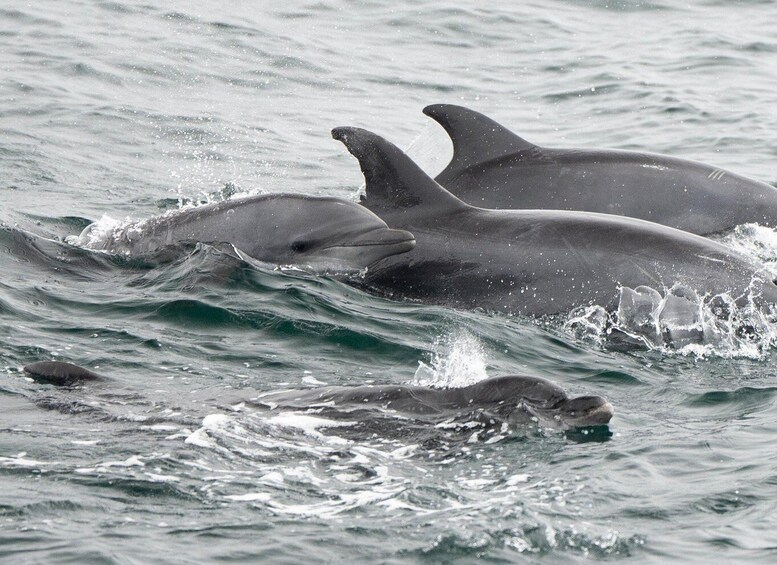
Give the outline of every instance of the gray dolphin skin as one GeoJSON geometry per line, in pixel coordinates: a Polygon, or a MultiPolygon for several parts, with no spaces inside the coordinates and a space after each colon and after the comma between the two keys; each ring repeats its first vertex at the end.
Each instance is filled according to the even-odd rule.
{"type": "MultiPolygon", "coordinates": [[[[283,390],[264,393],[251,402],[273,408],[278,407],[296,409],[314,408],[328,405],[341,409],[375,407],[418,416],[429,416],[436,419],[447,418],[480,410],[509,423],[518,424],[538,422],[545,426],[563,429],[607,424],[613,416],[613,406],[600,396],[569,397],[561,387],[545,379],[525,376],[506,376],[487,379],[466,387],[445,389],[420,386],[396,385],[335,386],[301,390],[283,390]]],[[[102,382],[108,379],[85,368],[68,362],[46,361],[29,364],[23,368],[25,374],[40,384],[48,384],[63,387],[71,387],[92,382],[102,382]]]]}
{"type": "Polygon", "coordinates": [[[84,382],[104,380],[104,377],[87,369],[71,363],[58,361],[44,361],[26,365],[23,369],[26,374],[35,381],[42,384],[49,384],[57,386],[74,386],[84,382]]]}
{"type": "Polygon", "coordinates": [[[475,111],[457,105],[437,104],[425,108],[424,113],[438,122],[449,133],[454,149],[452,160],[435,180],[468,204],[493,209],[543,209],[576,210],[614,214],[643,219],[702,235],[720,232],[748,222],[777,227],[777,188],[703,163],[664,155],[619,150],[559,149],[540,147],[518,136],[491,119],[475,111]]]}
{"type": "Polygon", "coordinates": [[[746,304],[751,295],[757,305],[777,304],[777,287],[752,261],[711,240],[658,224],[620,216],[582,212],[537,210],[486,210],[465,204],[429,177],[397,147],[375,134],[362,129],[345,127],[331,132],[358,160],[366,180],[366,195],[362,202],[391,226],[412,231],[418,243],[412,252],[379,261],[368,270],[360,283],[368,290],[395,297],[465,309],[481,308],[491,311],[538,316],[568,312],[577,306],[595,304],[614,310],[622,286],[634,288],[643,284],[659,291],[680,283],[704,296],[727,293],[740,304],[746,304]]]}
{"type": "MultiPolygon", "coordinates": [[[[383,220],[356,203],[329,197],[313,197],[290,194],[269,194],[235,199],[169,213],[129,225],[100,242],[103,250],[136,256],[150,254],[170,246],[187,242],[228,243],[235,247],[241,257],[247,256],[258,261],[275,264],[308,267],[315,270],[360,270],[385,257],[411,250],[414,245],[413,235],[405,231],[389,229],[383,220]]],[[[88,238],[91,227],[87,227],[80,239],[88,238]]]]}
{"type": "Polygon", "coordinates": [[[478,410],[484,410],[510,423],[521,424],[537,421],[546,426],[563,429],[607,424],[613,416],[613,406],[600,396],[586,396],[570,398],[561,387],[540,377],[506,376],[490,378],[466,387],[445,389],[420,386],[392,385],[358,386],[335,386],[304,390],[276,391],[262,395],[255,401],[266,406],[300,409],[331,405],[340,408],[361,408],[374,406],[404,414],[445,418],[478,410]]]}

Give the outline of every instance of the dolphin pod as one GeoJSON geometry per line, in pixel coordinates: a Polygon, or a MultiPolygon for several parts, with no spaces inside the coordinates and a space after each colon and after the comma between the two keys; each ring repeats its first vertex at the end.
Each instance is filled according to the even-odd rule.
{"type": "Polygon", "coordinates": [[[374,133],[359,128],[343,127],[332,130],[333,138],[340,140],[358,161],[367,183],[363,204],[395,228],[412,231],[418,244],[408,253],[385,258],[369,268],[360,283],[368,289],[394,297],[466,309],[482,308],[492,311],[538,316],[567,312],[580,305],[595,304],[615,310],[622,287],[646,286],[660,290],[681,284],[703,295],[727,294],[743,305],[752,300],[760,306],[777,304],[777,285],[747,258],[710,239],[651,222],[608,214],[551,210],[488,210],[468,205],[440,186],[394,145],[374,133]]]}
{"type": "Polygon", "coordinates": [[[493,120],[475,111],[456,105],[436,104],[425,107],[424,113],[438,122],[450,136],[454,150],[452,160],[435,179],[463,201],[476,206],[498,209],[545,209],[574,210],[614,214],[647,220],[701,235],[717,233],[748,222],[777,227],[777,189],[768,184],[752,180],[732,172],[694,161],[658,154],[618,150],[562,149],[540,147],[520,137],[493,120]]]}
{"type": "MultiPolygon", "coordinates": [[[[337,386],[298,390],[282,390],[265,393],[253,402],[261,405],[294,409],[315,408],[327,404],[341,409],[375,407],[403,414],[443,419],[480,410],[511,424],[524,424],[538,422],[547,427],[566,429],[607,424],[613,416],[613,406],[600,396],[569,397],[561,387],[545,379],[525,376],[507,376],[486,379],[470,386],[446,389],[403,385],[337,386]]],[[[90,382],[107,380],[106,378],[78,365],[57,361],[45,361],[27,365],[23,369],[28,376],[39,383],[65,387],[71,387],[90,382]]]]}
{"type": "MultiPolygon", "coordinates": [[[[187,242],[230,243],[239,256],[277,265],[290,265],[304,267],[317,271],[358,271],[379,260],[393,254],[407,252],[414,247],[413,235],[405,231],[390,228],[374,214],[355,203],[331,197],[314,197],[290,194],[269,194],[235,199],[169,213],[132,224],[90,243],[88,247],[129,255],[144,255],[154,253],[164,248],[187,242]]],[[[80,240],[94,240],[94,224],[83,231],[80,240]]]]}

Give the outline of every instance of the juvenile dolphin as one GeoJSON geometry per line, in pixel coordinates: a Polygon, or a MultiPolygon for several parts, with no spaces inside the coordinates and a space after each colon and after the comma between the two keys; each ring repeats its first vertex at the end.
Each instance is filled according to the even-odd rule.
{"type": "Polygon", "coordinates": [[[240,256],[278,265],[294,265],[319,270],[359,270],[387,256],[409,251],[414,245],[414,236],[406,231],[391,229],[377,216],[356,203],[329,197],[314,197],[290,194],[269,194],[237,199],[168,213],[129,225],[94,241],[92,226],[86,228],[80,239],[87,242],[88,247],[129,255],[144,255],[154,253],[164,248],[187,242],[230,243],[240,256]]]}
{"type": "Polygon", "coordinates": [[[434,388],[422,386],[394,385],[337,386],[266,393],[256,400],[261,404],[297,409],[333,405],[337,408],[375,406],[405,414],[447,418],[459,414],[482,410],[498,416],[510,423],[527,423],[535,419],[546,425],[562,428],[602,425],[609,422],[613,413],[612,405],[600,396],[581,396],[571,399],[562,388],[547,380],[536,377],[509,376],[490,378],[462,388],[434,388]]]}
{"type": "Polygon", "coordinates": [[[424,113],[438,122],[448,133],[453,143],[454,152],[451,162],[435,179],[463,201],[476,206],[498,209],[543,209],[576,210],[615,214],[647,220],[702,235],[724,231],[742,224],[756,222],[763,225],[777,226],[777,189],[768,184],[699,162],[664,155],[621,150],[559,149],[540,147],[518,136],[491,119],[475,111],[457,105],[438,104],[425,107],[424,113]]]}
{"type": "Polygon", "coordinates": [[[569,428],[608,424],[613,414],[613,406],[603,398],[598,396],[569,397],[561,387],[542,378],[521,376],[507,376],[490,378],[466,387],[442,389],[419,386],[395,385],[357,386],[336,386],[302,390],[276,391],[261,395],[256,402],[270,406],[299,409],[333,405],[337,408],[375,406],[405,414],[443,418],[481,410],[514,424],[528,423],[536,419],[544,425],[565,429],[569,428]]]}
{"type": "Polygon", "coordinates": [[[582,212],[537,210],[489,210],[473,207],[456,198],[428,176],[397,147],[370,131],[345,127],[332,132],[358,160],[366,180],[365,205],[392,226],[413,231],[418,245],[411,252],[382,260],[371,267],[361,281],[365,287],[390,296],[466,309],[481,308],[515,314],[542,315],[568,312],[575,307],[593,303],[614,310],[621,285],[633,288],[644,285],[660,290],[681,283],[702,295],[728,293],[742,305],[752,296],[759,304],[777,304],[777,287],[770,278],[762,278],[760,269],[746,258],[711,240],[658,224],[620,216],[582,212]]]}
{"type": "MultiPolygon", "coordinates": [[[[281,390],[262,394],[252,402],[270,407],[302,409],[332,405],[341,409],[370,406],[375,406],[405,414],[446,418],[481,410],[510,423],[526,423],[537,420],[547,426],[564,429],[607,424],[613,415],[613,406],[600,396],[569,397],[561,387],[543,378],[522,376],[507,376],[487,379],[466,387],[442,389],[419,386],[397,385],[336,386],[302,390],[281,390]]],[[[38,383],[67,387],[89,382],[104,381],[108,379],[73,363],[54,361],[43,361],[24,366],[24,372],[38,383]]]]}

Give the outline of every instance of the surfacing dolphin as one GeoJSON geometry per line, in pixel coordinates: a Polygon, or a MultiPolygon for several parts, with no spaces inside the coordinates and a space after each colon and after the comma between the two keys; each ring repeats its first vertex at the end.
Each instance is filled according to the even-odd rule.
{"type": "MultiPolygon", "coordinates": [[[[480,410],[509,423],[519,424],[537,421],[546,426],[564,429],[608,424],[613,414],[613,406],[600,396],[569,397],[561,387],[545,379],[525,376],[507,376],[490,378],[466,387],[442,389],[421,386],[393,385],[337,386],[300,390],[280,390],[262,394],[252,402],[272,408],[304,409],[331,406],[340,409],[375,407],[406,414],[444,419],[480,410]]],[[[71,363],[58,361],[45,361],[29,364],[23,368],[25,373],[38,383],[67,387],[108,379],[85,368],[71,363]]]]}
{"type": "Polygon", "coordinates": [[[133,256],[153,254],[167,247],[189,242],[232,244],[239,256],[276,265],[290,265],[319,270],[345,271],[360,270],[385,257],[411,250],[414,245],[413,235],[405,231],[388,228],[383,220],[356,203],[329,197],[314,197],[290,194],[269,194],[231,200],[168,213],[128,225],[94,241],[92,226],[86,228],[80,239],[87,242],[87,247],[133,256]]]}
{"type": "Polygon", "coordinates": [[[360,128],[334,128],[333,137],[343,142],[359,162],[367,184],[363,203],[390,225],[413,232],[418,243],[413,251],[376,262],[365,274],[361,282],[365,287],[387,295],[466,309],[481,308],[515,314],[541,315],[566,313],[578,306],[597,304],[614,311],[622,286],[633,288],[644,285],[660,290],[680,283],[705,296],[726,293],[743,305],[753,298],[757,304],[777,304],[777,286],[748,259],[722,245],[702,237],[646,221],[612,215],[583,212],[536,210],[487,210],[466,205],[425,174],[407,155],[380,136],[360,128]]]}
{"type": "Polygon", "coordinates": [[[275,391],[261,395],[255,402],[272,407],[300,409],[333,406],[339,409],[350,408],[377,407],[399,413],[444,419],[481,410],[511,424],[523,424],[538,421],[545,426],[563,429],[607,424],[613,416],[613,406],[603,398],[598,396],[569,397],[561,387],[543,378],[522,376],[507,376],[488,379],[466,387],[446,389],[404,385],[336,386],[302,390],[275,391]]]}
{"type": "Polygon", "coordinates": [[[104,377],[85,368],[68,362],[56,361],[43,361],[26,365],[23,369],[24,373],[36,382],[43,384],[50,384],[56,386],[70,387],[87,382],[104,380],[104,377]]]}
{"type": "Polygon", "coordinates": [[[454,153],[451,162],[435,179],[463,201],[476,206],[498,209],[543,209],[576,210],[615,214],[647,220],[702,235],[717,233],[748,222],[777,227],[777,188],[703,163],[664,155],[622,150],[582,149],[560,149],[540,147],[520,137],[493,120],[475,111],[457,105],[435,104],[426,107],[423,112],[438,122],[448,133],[453,143],[454,153]]]}

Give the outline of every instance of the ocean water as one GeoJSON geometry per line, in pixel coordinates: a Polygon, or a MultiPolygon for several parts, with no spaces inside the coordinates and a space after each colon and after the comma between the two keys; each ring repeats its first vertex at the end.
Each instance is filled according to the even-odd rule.
{"type": "MultiPolygon", "coordinates": [[[[774,1],[717,1],[380,2],[126,2],[91,0],[10,2],[0,6],[0,559],[8,563],[405,562],[437,563],[632,560],[640,562],[773,562],[777,557],[777,386],[772,337],[755,347],[617,349],[561,320],[534,320],[395,302],[371,296],[325,277],[251,268],[204,244],[166,265],[94,253],[63,242],[94,220],[107,226],[238,193],[293,192],[355,199],[363,181],[356,161],[328,133],[333,126],[354,125],[374,130],[407,150],[432,175],[444,166],[451,152],[445,133],[420,113],[425,104],[451,101],[481,110],[537,144],[650,150],[704,161],[768,182],[777,182],[777,38],[774,1]],[[617,410],[608,429],[567,434],[540,428],[482,429],[459,423],[435,425],[364,410],[331,420],[320,414],[258,409],[247,401],[264,391],[326,384],[405,383],[458,386],[506,373],[549,377],[574,394],[603,394],[617,410]],[[19,369],[27,363],[53,359],[77,362],[111,379],[70,391],[29,381],[19,369]]],[[[723,239],[773,266],[777,253],[774,230],[746,225],[723,239]]]]}

